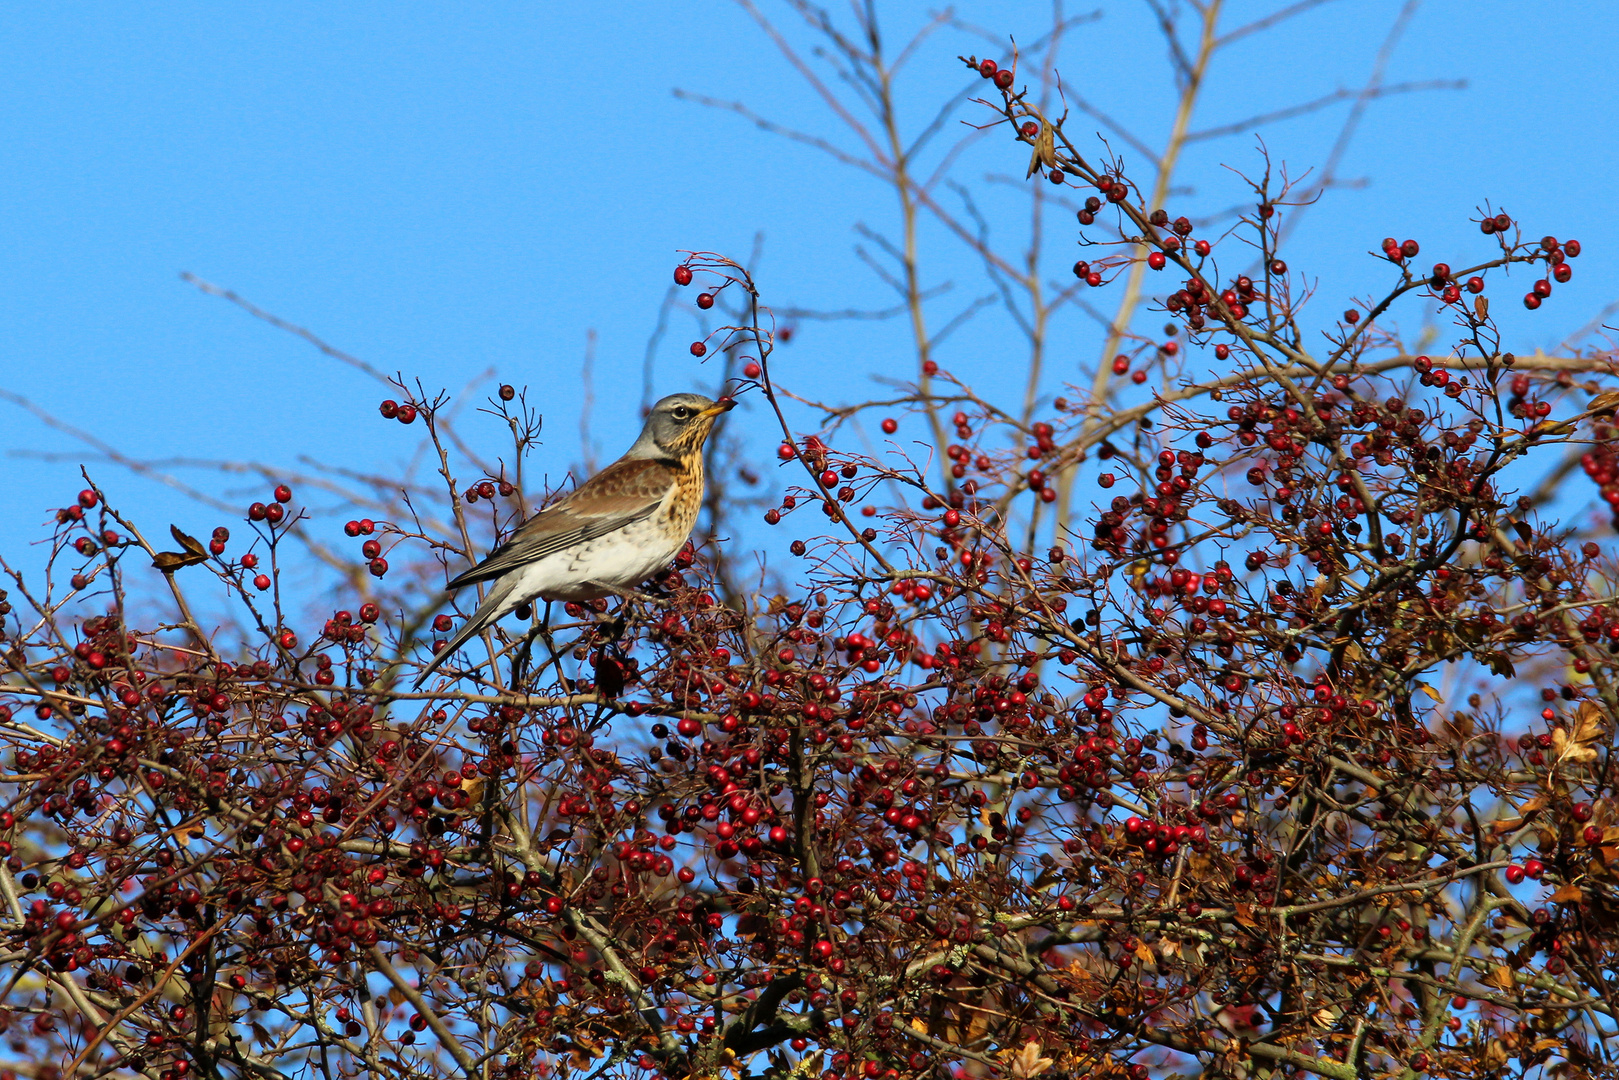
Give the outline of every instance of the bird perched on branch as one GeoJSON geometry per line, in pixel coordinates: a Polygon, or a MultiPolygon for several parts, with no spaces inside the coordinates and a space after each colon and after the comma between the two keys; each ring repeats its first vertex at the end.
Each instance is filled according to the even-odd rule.
{"type": "Polygon", "coordinates": [[[522,603],[543,600],[586,601],[609,595],[623,595],[669,563],[690,536],[703,500],[702,448],[718,417],[736,405],[732,398],[713,400],[695,393],[669,395],[655,403],[637,440],[624,455],[562,499],[531,517],[481,562],[447,582],[447,592],[480,582],[492,583],[482,602],[418,676],[416,686],[421,684],[466,641],[522,603]]]}

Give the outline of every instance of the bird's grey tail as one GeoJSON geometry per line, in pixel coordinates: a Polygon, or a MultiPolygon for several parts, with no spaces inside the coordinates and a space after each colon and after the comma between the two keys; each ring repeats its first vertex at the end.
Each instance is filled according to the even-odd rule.
{"type": "Polygon", "coordinates": [[[496,582],[486,597],[464,623],[449,639],[446,644],[420,673],[413,684],[417,689],[467,641],[479,633],[516,604],[508,602],[513,587],[509,584],[496,582]]]}

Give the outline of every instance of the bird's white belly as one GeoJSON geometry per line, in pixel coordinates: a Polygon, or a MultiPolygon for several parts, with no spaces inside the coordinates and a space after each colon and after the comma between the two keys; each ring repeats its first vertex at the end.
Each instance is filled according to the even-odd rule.
{"type": "Polygon", "coordinates": [[[667,527],[656,519],[661,515],[654,515],[628,527],[543,558],[520,569],[510,601],[541,599],[572,601],[594,599],[608,594],[613,589],[633,589],[657,571],[666,567],[685,541],[683,535],[671,546],[667,527]]]}

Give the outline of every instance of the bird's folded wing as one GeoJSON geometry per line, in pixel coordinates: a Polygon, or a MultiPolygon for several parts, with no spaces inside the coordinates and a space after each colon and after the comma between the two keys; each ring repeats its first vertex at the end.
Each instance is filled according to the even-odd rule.
{"type": "Polygon", "coordinates": [[[501,576],[509,570],[646,519],[658,509],[675,481],[670,466],[651,458],[618,461],[595,476],[568,497],[528,519],[486,559],[447,583],[448,590],[501,576]]]}

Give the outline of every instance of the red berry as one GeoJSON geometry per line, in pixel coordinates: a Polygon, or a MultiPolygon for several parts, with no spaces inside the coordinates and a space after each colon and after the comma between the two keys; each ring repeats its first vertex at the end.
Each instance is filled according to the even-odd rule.
{"type": "Polygon", "coordinates": [[[1126,374],[1129,370],[1130,362],[1128,356],[1122,354],[1115,357],[1112,363],[1112,369],[1113,373],[1120,375],[1126,374]]]}
{"type": "Polygon", "coordinates": [[[290,489],[287,485],[283,484],[277,486],[274,490],[274,497],[277,502],[282,503],[290,502],[292,498],[292,493],[290,489]]]}
{"type": "Polygon", "coordinates": [[[1003,69],[994,73],[994,82],[997,88],[1005,90],[1010,88],[1014,80],[1014,76],[1012,71],[1008,69],[1003,69]]]}
{"type": "Polygon", "coordinates": [[[1099,476],[1098,480],[1099,486],[1106,488],[1110,488],[1115,485],[1116,479],[1113,473],[1104,473],[1099,476]]]}
{"type": "Polygon", "coordinates": [[[760,364],[755,361],[749,361],[744,365],[743,372],[744,377],[752,379],[756,379],[760,377],[762,373],[762,368],[760,364]]]}
{"type": "Polygon", "coordinates": [[[413,422],[417,415],[417,410],[415,406],[408,404],[403,404],[398,407],[396,418],[401,424],[409,425],[413,422]]]}
{"type": "Polygon", "coordinates": [[[1568,258],[1573,258],[1578,257],[1581,251],[1581,245],[1579,241],[1570,239],[1563,244],[1563,250],[1568,258]]]}
{"type": "Polygon", "coordinates": [[[1551,282],[1545,279],[1540,279],[1535,282],[1532,288],[1534,293],[1542,298],[1549,297],[1552,291],[1552,287],[1551,282]]]}
{"type": "Polygon", "coordinates": [[[385,418],[392,419],[397,416],[399,406],[395,401],[388,399],[382,402],[379,407],[380,414],[385,418]]]}
{"type": "Polygon", "coordinates": [[[1407,239],[1400,246],[1400,251],[1403,256],[1408,259],[1413,258],[1418,254],[1420,249],[1419,245],[1415,240],[1407,239]]]}
{"type": "Polygon", "coordinates": [[[499,387],[498,394],[501,400],[508,402],[513,400],[515,396],[515,388],[508,384],[504,384],[499,387]]]}
{"type": "Polygon", "coordinates": [[[79,506],[86,509],[92,508],[97,505],[98,497],[94,491],[89,489],[85,489],[79,493],[78,498],[79,506]]]}
{"type": "Polygon", "coordinates": [[[676,268],[674,272],[674,279],[677,285],[682,286],[686,286],[690,284],[693,278],[692,270],[688,266],[682,265],[676,268]]]}
{"type": "Polygon", "coordinates": [[[1147,259],[1149,267],[1154,270],[1162,270],[1166,264],[1166,256],[1160,251],[1154,251],[1149,254],[1147,259]]]}
{"type": "Polygon", "coordinates": [[[1541,298],[1532,292],[1525,295],[1524,300],[1524,306],[1530,310],[1534,310],[1541,306],[1541,298]]]}
{"type": "Polygon", "coordinates": [[[982,78],[989,79],[993,78],[997,72],[998,66],[994,60],[988,59],[983,59],[977,67],[982,78]]]}
{"type": "Polygon", "coordinates": [[[1525,875],[1525,871],[1524,867],[1517,865],[1511,865],[1506,869],[1505,874],[1506,880],[1511,884],[1520,884],[1524,879],[1525,875]]]}
{"type": "Polygon", "coordinates": [[[256,589],[262,592],[268,590],[272,583],[270,577],[264,574],[259,574],[253,579],[253,583],[256,589]]]}
{"type": "Polygon", "coordinates": [[[1216,359],[1224,360],[1228,358],[1230,353],[1230,349],[1228,345],[1222,343],[1216,345],[1215,350],[1216,359]]]}
{"type": "Polygon", "coordinates": [[[1480,293],[1484,290],[1485,284],[1483,279],[1478,276],[1473,276],[1468,279],[1466,286],[1469,292],[1476,294],[1480,293]]]}
{"type": "Polygon", "coordinates": [[[700,293],[697,299],[697,306],[701,309],[706,310],[712,308],[715,298],[713,293],[700,293]]]}
{"type": "Polygon", "coordinates": [[[381,558],[376,558],[369,563],[369,570],[372,575],[379,578],[385,575],[388,568],[388,564],[386,560],[381,558]]]}
{"type": "Polygon", "coordinates": [[[694,357],[701,357],[705,355],[707,351],[707,347],[705,343],[701,341],[691,343],[690,352],[694,357]]]}
{"type": "Polygon", "coordinates": [[[1287,266],[1285,262],[1279,259],[1274,259],[1269,265],[1269,271],[1272,276],[1281,276],[1286,274],[1287,270],[1287,266]]]}
{"type": "Polygon", "coordinates": [[[790,460],[796,456],[796,449],[789,443],[783,442],[778,449],[778,457],[782,460],[790,460]]]}
{"type": "Polygon", "coordinates": [[[886,434],[893,434],[897,431],[898,423],[894,418],[884,418],[881,422],[881,429],[886,434]]]}
{"type": "Polygon", "coordinates": [[[1201,257],[1206,257],[1212,250],[1210,242],[1206,240],[1197,240],[1194,245],[1194,250],[1197,255],[1201,257]]]}
{"type": "Polygon", "coordinates": [[[1571,267],[1566,263],[1561,263],[1554,267],[1552,273],[1553,278],[1559,283],[1565,283],[1570,280],[1572,273],[1571,267]]]}
{"type": "Polygon", "coordinates": [[[925,376],[932,376],[937,374],[939,369],[937,363],[931,360],[926,360],[922,366],[922,371],[925,376]]]}

